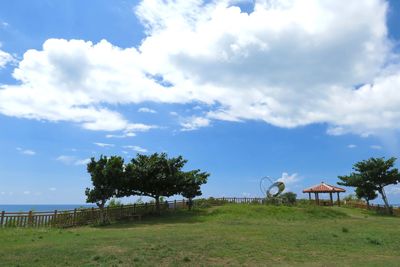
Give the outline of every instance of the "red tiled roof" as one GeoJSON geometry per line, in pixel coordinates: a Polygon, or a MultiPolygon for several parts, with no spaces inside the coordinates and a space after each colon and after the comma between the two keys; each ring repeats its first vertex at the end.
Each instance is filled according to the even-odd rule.
{"type": "Polygon", "coordinates": [[[330,185],[326,184],[323,181],[322,183],[311,187],[303,190],[303,193],[310,193],[317,192],[321,193],[338,192],[343,192],[347,191],[345,189],[330,185]]]}

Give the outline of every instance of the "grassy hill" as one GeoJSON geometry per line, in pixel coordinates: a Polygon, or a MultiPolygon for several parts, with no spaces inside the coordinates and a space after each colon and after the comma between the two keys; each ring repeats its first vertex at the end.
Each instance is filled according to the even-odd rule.
{"type": "Polygon", "coordinates": [[[258,266],[262,265],[279,266],[399,266],[400,258],[400,218],[378,216],[362,210],[336,207],[318,207],[310,206],[298,207],[268,206],[245,204],[235,204],[205,209],[166,214],[160,217],[147,217],[141,222],[118,223],[105,227],[86,227],[71,229],[0,229],[0,265],[5,266],[159,266],[225,266],[258,266]]]}

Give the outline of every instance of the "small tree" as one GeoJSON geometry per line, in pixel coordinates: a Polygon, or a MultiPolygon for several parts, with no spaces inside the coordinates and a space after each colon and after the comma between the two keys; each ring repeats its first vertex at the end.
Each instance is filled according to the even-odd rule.
{"type": "Polygon", "coordinates": [[[378,196],[374,187],[367,185],[366,185],[362,187],[357,187],[355,191],[356,195],[359,199],[363,199],[366,200],[367,204],[368,209],[370,204],[369,202],[372,200],[376,199],[377,195],[378,196]]]}
{"type": "Polygon", "coordinates": [[[194,170],[184,173],[185,178],[183,179],[183,183],[181,186],[181,193],[183,197],[188,198],[188,208],[190,211],[193,205],[193,198],[202,194],[201,189],[201,185],[205,184],[207,181],[208,176],[209,178],[209,174],[205,172],[200,172],[200,170],[194,170]]]}
{"type": "Polygon", "coordinates": [[[297,194],[293,192],[286,192],[279,196],[282,200],[282,201],[284,204],[293,205],[296,203],[297,199],[297,194]]]}
{"type": "Polygon", "coordinates": [[[124,161],[121,157],[115,156],[108,158],[105,156],[100,156],[99,160],[96,161],[95,158],[91,158],[91,160],[87,166],[87,170],[91,176],[93,188],[86,188],[85,193],[87,197],[87,203],[96,203],[100,210],[100,219],[101,223],[106,223],[107,220],[104,214],[104,208],[107,200],[116,195],[116,191],[120,184],[121,180],[124,175],[124,161]]]}
{"type": "Polygon", "coordinates": [[[168,158],[167,154],[163,153],[159,154],[155,153],[149,156],[138,154],[136,158],[132,159],[130,163],[126,167],[126,174],[128,187],[125,193],[127,195],[137,194],[154,198],[156,203],[156,209],[159,214],[160,211],[160,196],[168,197],[180,193],[180,186],[182,183],[183,176],[181,170],[187,161],[180,156],[175,158],[168,158]]]}
{"type": "Polygon", "coordinates": [[[393,157],[387,160],[383,158],[372,158],[357,163],[353,165],[354,172],[347,176],[339,176],[339,178],[342,182],[337,183],[341,185],[360,188],[359,190],[362,195],[366,193],[370,194],[372,190],[373,191],[378,191],[382,198],[385,204],[385,206],[388,212],[391,213],[391,211],[384,188],[385,186],[393,184],[397,184],[400,180],[400,175],[397,168],[393,168],[396,158],[393,157]]]}

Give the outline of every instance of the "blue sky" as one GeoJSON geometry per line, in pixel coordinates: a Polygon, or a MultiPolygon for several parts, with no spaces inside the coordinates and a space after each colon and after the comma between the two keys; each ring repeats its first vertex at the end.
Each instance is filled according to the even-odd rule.
{"type": "MultiPolygon", "coordinates": [[[[91,184],[85,165],[89,157],[103,155],[123,155],[127,160],[137,153],[167,152],[171,156],[182,155],[189,160],[187,168],[199,168],[211,173],[208,184],[202,189],[205,196],[261,196],[258,181],[264,176],[285,179],[288,188],[302,196],[301,190],[322,181],[336,185],[338,175],[348,174],[355,162],[372,157],[400,157],[399,129],[400,83],[399,47],[400,33],[400,5],[398,1],[340,1],[310,1],[306,6],[295,0],[282,5],[280,1],[209,1],[201,4],[197,1],[38,1],[5,1],[0,3],[0,145],[2,149],[0,164],[0,204],[85,203],[84,189],[91,184]]],[[[389,201],[400,204],[400,190],[398,186],[389,189],[389,201]]]]}

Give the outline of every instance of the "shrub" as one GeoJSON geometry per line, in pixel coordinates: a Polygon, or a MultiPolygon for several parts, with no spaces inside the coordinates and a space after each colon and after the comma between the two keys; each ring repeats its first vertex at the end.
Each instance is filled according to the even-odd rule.
{"type": "Polygon", "coordinates": [[[296,194],[292,192],[287,192],[283,194],[279,197],[281,198],[283,203],[289,205],[293,205],[295,204],[297,200],[296,201],[297,194],[296,194]]]}

